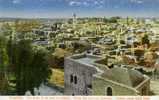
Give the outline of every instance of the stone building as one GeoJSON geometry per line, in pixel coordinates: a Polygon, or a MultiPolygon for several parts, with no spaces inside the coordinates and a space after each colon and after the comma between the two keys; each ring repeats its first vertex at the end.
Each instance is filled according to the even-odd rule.
{"type": "Polygon", "coordinates": [[[78,54],[80,55],[76,55],[69,57],[65,58],[65,64],[64,62],[65,68],[64,66],[65,76],[64,75],[65,83],[65,89],[64,94],[67,95],[113,95],[117,96],[122,95],[149,95],[150,87],[150,78],[133,69],[128,68],[120,66],[121,65],[112,64],[108,64],[108,59],[105,59],[101,57],[97,56],[82,54],[78,54]]]}
{"type": "Polygon", "coordinates": [[[90,57],[92,58],[88,57],[83,57],[83,55],[78,55],[80,56],[73,56],[65,59],[64,67],[65,71],[64,73],[65,73],[64,77],[65,81],[65,94],[68,95],[87,95],[91,94],[89,90],[91,87],[92,89],[92,81],[93,77],[92,77],[97,71],[94,66],[91,65],[91,63],[95,60],[99,58],[95,57],[90,57]],[[82,59],[79,59],[80,58],[82,59]]]}

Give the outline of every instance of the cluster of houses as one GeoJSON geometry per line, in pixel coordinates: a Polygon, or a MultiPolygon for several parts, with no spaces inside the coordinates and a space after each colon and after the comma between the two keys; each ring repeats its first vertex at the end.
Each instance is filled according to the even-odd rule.
{"type": "Polygon", "coordinates": [[[154,79],[158,80],[159,72],[159,65],[158,61],[159,57],[158,32],[156,32],[156,29],[150,28],[140,28],[142,27],[134,28],[120,25],[116,26],[116,30],[110,33],[108,33],[97,38],[95,42],[92,42],[90,38],[87,39],[91,41],[90,43],[92,47],[89,51],[83,54],[79,54],[68,57],[65,58],[64,68],[65,78],[64,76],[65,82],[65,90],[64,94],[67,95],[106,95],[110,96],[115,95],[152,95],[151,85],[151,80],[154,79]],[[148,43],[142,43],[145,35],[147,35],[148,43]],[[94,50],[93,46],[97,49],[98,53],[90,53],[94,50]]]}
{"type": "Polygon", "coordinates": [[[150,82],[152,78],[158,79],[159,67],[159,48],[158,44],[159,40],[159,33],[157,28],[149,27],[144,26],[143,24],[139,26],[128,25],[116,23],[112,24],[106,24],[102,22],[90,23],[89,22],[85,23],[78,22],[75,17],[72,24],[66,23],[60,24],[53,26],[46,26],[39,30],[34,30],[34,33],[42,36],[40,39],[35,41],[34,43],[40,45],[47,45],[56,44],[56,47],[64,49],[67,48],[73,48],[72,56],[70,56],[65,58],[64,66],[64,70],[65,76],[64,75],[65,83],[65,90],[64,94],[69,95],[151,95],[150,91],[150,86],[151,86],[150,82]],[[145,35],[147,35],[147,37],[149,44],[145,43],[146,44],[142,43],[145,35]],[[84,51],[82,46],[85,46],[84,51]]]}
{"type": "MultiPolygon", "coordinates": [[[[110,96],[115,95],[151,95],[151,80],[154,79],[159,80],[159,32],[158,28],[151,27],[147,27],[143,24],[137,26],[136,24],[131,25],[127,22],[126,24],[121,22],[119,23],[104,23],[102,19],[96,22],[86,21],[83,19],[77,20],[76,16],[75,14],[72,23],[61,23],[47,24],[41,25],[40,29],[33,29],[32,32],[35,36],[33,39],[33,44],[41,46],[48,47],[60,48],[64,50],[71,49],[71,55],[65,57],[64,64],[64,78],[65,82],[64,87],[64,95],[106,95],[110,96]],[[143,39],[148,39],[144,41],[143,39]],[[142,42],[146,41],[146,43],[142,42]]],[[[3,79],[1,73],[0,74],[0,80],[3,79]]],[[[1,83],[2,84],[0,87],[4,85],[1,83]]]]}

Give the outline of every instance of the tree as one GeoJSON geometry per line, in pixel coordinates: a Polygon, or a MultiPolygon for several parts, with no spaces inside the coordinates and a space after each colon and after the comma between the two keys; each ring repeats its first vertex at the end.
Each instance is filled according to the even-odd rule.
{"type": "Polygon", "coordinates": [[[68,24],[73,24],[73,19],[69,19],[68,22],[68,24]]]}
{"type": "Polygon", "coordinates": [[[31,87],[28,88],[33,88],[33,86],[35,87],[39,87],[40,84],[43,83],[47,82],[50,77],[52,71],[51,70],[48,63],[48,56],[46,50],[40,49],[36,49],[33,56],[34,56],[31,64],[31,68],[32,72],[30,73],[31,77],[30,78],[30,82],[33,82],[34,85],[31,87]],[[36,76],[35,78],[35,74],[36,72],[36,76]],[[33,80],[35,81],[32,81],[33,80]]]}
{"type": "Polygon", "coordinates": [[[116,17],[112,17],[109,19],[109,23],[117,23],[118,18],[116,17]]]}
{"type": "Polygon", "coordinates": [[[146,33],[142,39],[142,44],[146,44],[149,45],[149,41],[150,43],[148,35],[146,33]]]}
{"type": "Polygon", "coordinates": [[[12,29],[11,25],[7,24],[9,23],[4,23],[3,25],[2,23],[1,29],[3,33],[4,37],[5,36],[11,35],[12,31],[12,29]]]}
{"type": "Polygon", "coordinates": [[[15,49],[16,51],[15,62],[12,62],[15,64],[15,68],[14,72],[15,70],[16,84],[16,90],[19,96],[20,95],[24,95],[26,91],[27,91],[30,84],[29,82],[28,84],[29,77],[30,79],[30,74],[29,74],[31,71],[31,69],[30,69],[33,57],[33,52],[31,48],[30,41],[26,40],[22,40],[18,42],[15,49]]]}
{"type": "Polygon", "coordinates": [[[110,21],[106,18],[105,18],[102,20],[106,23],[108,23],[110,21]]]}
{"type": "Polygon", "coordinates": [[[7,90],[7,85],[8,87],[7,80],[7,76],[6,78],[7,73],[8,61],[8,56],[6,50],[6,44],[5,37],[4,36],[0,36],[0,93],[2,93],[2,94],[6,92],[7,90]]]}
{"type": "Polygon", "coordinates": [[[8,63],[8,57],[6,49],[6,40],[4,36],[0,36],[0,67],[7,67],[8,63]]]}
{"type": "Polygon", "coordinates": [[[23,39],[19,41],[13,41],[8,43],[8,52],[10,60],[10,65],[13,66],[14,66],[13,71],[14,75],[15,73],[16,81],[16,91],[18,95],[24,95],[26,91],[30,90],[32,93],[33,95],[33,90],[35,87],[39,87],[41,83],[46,82],[48,79],[51,73],[51,72],[48,65],[47,59],[47,55],[48,53],[43,50],[39,49],[37,49],[37,47],[32,48],[34,47],[31,44],[31,42],[32,41],[23,39]]]}

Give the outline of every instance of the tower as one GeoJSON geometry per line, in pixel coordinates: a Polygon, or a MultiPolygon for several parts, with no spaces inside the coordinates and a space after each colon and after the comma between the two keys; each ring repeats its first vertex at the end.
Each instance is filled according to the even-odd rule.
{"type": "Polygon", "coordinates": [[[73,25],[74,29],[77,23],[77,17],[75,13],[73,13],[73,25]]]}
{"type": "MultiPolygon", "coordinates": [[[[116,44],[118,48],[117,47],[116,56],[117,58],[119,53],[120,54],[121,45],[120,42],[121,38],[120,40],[120,35],[122,32],[122,28],[120,28],[120,32],[118,34],[117,32],[116,40],[117,40],[116,44]]],[[[113,33],[114,35],[114,32],[113,33]]]]}
{"type": "Polygon", "coordinates": [[[131,55],[134,56],[135,55],[134,51],[135,53],[134,49],[134,45],[135,39],[134,33],[132,33],[132,38],[133,36],[131,47],[131,55]]]}
{"type": "Polygon", "coordinates": [[[127,25],[129,25],[129,17],[127,17],[126,20],[127,25]]]}

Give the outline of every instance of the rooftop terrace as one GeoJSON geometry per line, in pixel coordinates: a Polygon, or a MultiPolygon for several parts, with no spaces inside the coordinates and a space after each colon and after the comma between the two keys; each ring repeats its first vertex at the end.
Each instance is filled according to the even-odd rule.
{"type": "Polygon", "coordinates": [[[103,57],[90,55],[82,54],[84,55],[78,55],[71,57],[72,59],[80,63],[87,65],[93,65],[95,61],[99,60],[103,57]]]}

